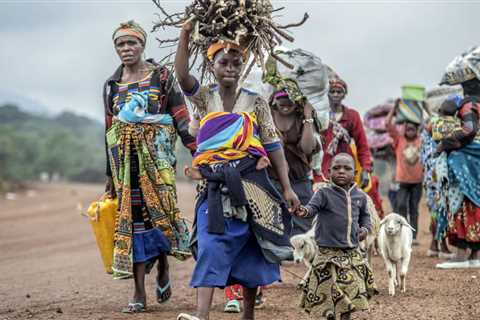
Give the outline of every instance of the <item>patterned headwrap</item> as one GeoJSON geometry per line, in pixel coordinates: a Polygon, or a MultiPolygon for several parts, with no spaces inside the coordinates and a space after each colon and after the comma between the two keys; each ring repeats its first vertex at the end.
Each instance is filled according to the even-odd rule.
{"type": "Polygon", "coordinates": [[[114,32],[113,31],[112,40],[115,42],[119,37],[126,36],[132,36],[136,37],[141,40],[144,45],[145,45],[147,36],[147,34],[143,28],[137,23],[133,20],[131,20],[120,24],[120,26],[116,28],[114,32]]]}
{"type": "Polygon", "coordinates": [[[339,88],[343,90],[344,90],[345,94],[349,93],[348,92],[348,87],[346,83],[346,82],[339,78],[333,78],[329,80],[330,89],[335,88],[339,88]]]}
{"type": "Polygon", "coordinates": [[[243,56],[244,61],[248,60],[247,59],[247,54],[248,52],[246,48],[241,47],[241,46],[231,42],[223,41],[217,41],[219,42],[212,43],[209,47],[207,51],[207,56],[208,60],[213,61],[213,60],[215,56],[220,50],[224,49],[227,51],[232,49],[241,52],[243,56]]]}

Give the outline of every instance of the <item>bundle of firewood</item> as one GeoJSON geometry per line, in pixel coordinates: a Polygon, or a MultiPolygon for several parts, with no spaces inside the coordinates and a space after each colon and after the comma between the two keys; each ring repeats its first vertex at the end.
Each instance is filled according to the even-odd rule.
{"type": "MultiPolygon", "coordinates": [[[[194,57],[193,64],[199,56],[203,56],[204,60],[200,65],[202,80],[208,71],[206,55],[210,44],[220,41],[229,42],[245,47],[253,58],[251,66],[256,63],[263,68],[266,55],[271,55],[276,58],[273,49],[285,40],[293,42],[294,38],[285,29],[302,25],[309,18],[306,13],[299,23],[284,25],[276,23],[272,14],[285,8],[274,9],[270,0],[195,0],[182,12],[168,14],[161,5],[159,0],[152,0],[160,10],[159,20],[154,24],[153,31],[168,28],[181,28],[184,23],[193,23],[193,30],[190,41],[190,56],[194,57]]],[[[157,39],[162,47],[175,45],[178,39],[157,39]]]]}

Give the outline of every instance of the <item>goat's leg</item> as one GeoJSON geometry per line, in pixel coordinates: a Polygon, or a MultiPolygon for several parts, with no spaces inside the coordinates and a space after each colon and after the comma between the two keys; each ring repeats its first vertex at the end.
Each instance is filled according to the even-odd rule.
{"type": "Polygon", "coordinates": [[[389,286],[388,284],[389,295],[394,296],[395,294],[395,285],[396,271],[395,264],[390,261],[391,260],[385,259],[385,263],[389,278],[389,286]]]}
{"type": "Polygon", "coordinates": [[[372,257],[373,253],[374,245],[375,244],[371,243],[368,248],[367,253],[367,259],[369,267],[373,269],[372,264],[372,257]]]}
{"type": "Polygon", "coordinates": [[[400,278],[400,282],[401,292],[406,292],[406,275],[408,270],[410,259],[410,254],[407,254],[401,261],[400,278]]]}

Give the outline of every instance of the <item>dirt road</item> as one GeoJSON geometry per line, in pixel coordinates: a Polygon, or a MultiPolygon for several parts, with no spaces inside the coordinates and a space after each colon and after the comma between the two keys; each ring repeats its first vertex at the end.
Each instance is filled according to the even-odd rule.
{"type": "MultiPolygon", "coordinates": [[[[142,319],[174,319],[179,312],[194,312],[195,291],[188,287],[189,278],[194,264],[193,260],[181,263],[171,259],[171,266],[174,295],[170,301],[162,306],[154,302],[154,274],[148,278],[149,310],[146,314],[130,316],[118,313],[126,304],[132,292],[133,280],[115,281],[105,274],[88,221],[79,214],[81,207],[85,207],[101,194],[102,187],[95,185],[41,185],[34,187],[34,191],[17,195],[15,200],[0,199],[0,320],[13,319],[142,319]]],[[[419,234],[422,245],[415,250],[407,280],[407,293],[392,298],[387,295],[386,272],[380,257],[374,257],[374,268],[380,295],[373,299],[370,313],[355,314],[354,319],[394,320],[402,319],[469,320],[480,320],[480,270],[444,271],[433,269],[438,260],[425,257],[428,241],[428,216],[423,205],[421,217],[421,230],[419,234]]],[[[302,275],[304,267],[288,265],[282,273],[284,282],[270,287],[266,292],[267,303],[265,308],[257,312],[257,319],[309,319],[296,308],[298,293],[295,289],[298,280],[287,271],[302,275]]],[[[180,207],[187,217],[192,217],[194,190],[193,186],[183,183],[179,185],[180,207]]],[[[226,315],[222,313],[223,293],[217,290],[212,319],[241,319],[238,315],[226,315]]]]}

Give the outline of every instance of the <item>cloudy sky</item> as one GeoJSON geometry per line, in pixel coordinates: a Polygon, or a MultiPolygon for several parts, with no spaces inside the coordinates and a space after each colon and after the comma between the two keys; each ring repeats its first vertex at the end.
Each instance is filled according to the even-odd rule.
{"type": "MultiPolygon", "coordinates": [[[[307,24],[295,30],[295,46],[314,52],[335,69],[349,83],[350,91],[346,103],[362,111],[390,97],[400,95],[400,85],[407,83],[418,83],[430,87],[438,82],[446,65],[460,52],[480,42],[478,30],[478,13],[480,9],[480,1],[435,1],[423,0],[395,1],[316,1],[289,0],[273,2],[277,6],[285,6],[283,21],[299,20],[306,11],[311,17],[307,24]]],[[[107,0],[45,1],[0,0],[0,69],[4,77],[0,89],[0,103],[15,96],[33,99],[54,112],[67,109],[101,119],[103,110],[101,92],[103,81],[112,73],[119,63],[111,42],[111,33],[120,21],[135,19],[147,29],[151,28],[157,9],[150,0],[112,1],[107,0]]],[[[158,49],[155,37],[173,37],[174,33],[152,34],[147,45],[147,57],[161,58],[166,52],[158,49]]],[[[172,12],[184,8],[190,1],[161,1],[166,9],[172,12]]]]}

